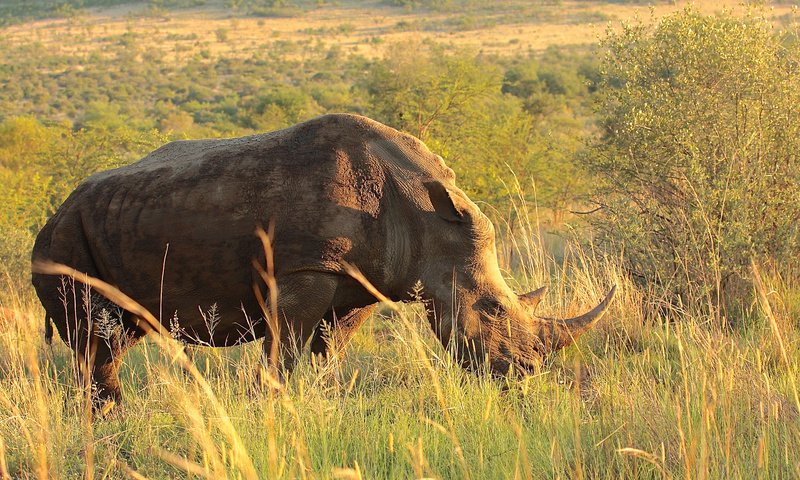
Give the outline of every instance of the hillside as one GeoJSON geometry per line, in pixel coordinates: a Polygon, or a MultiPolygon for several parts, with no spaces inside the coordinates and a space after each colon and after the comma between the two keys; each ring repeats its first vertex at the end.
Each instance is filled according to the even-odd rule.
{"type": "MultiPolygon", "coordinates": [[[[169,10],[150,6],[147,2],[126,3],[115,7],[79,9],[71,13],[69,18],[35,20],[0,28],[0,34],[10,46],[38,41],[51,52],[81,56],[104,51],[108,46],[121,41],[134,41],[143,49],[160,49],[170,61],[201,49],[214,55],[247,56],[290,42],[336,45],[348,52],[373,57],[382,55],[388,45],[407,40],[432,41],[460,47],[467,47],[486,54],[511,55],[542,52],[549,46],[594,45],[610,26],[638,19],[648,22],[692,5],[704,14],[728,10],[741,14],[748,9],[739,0],[657,2],[650,4],[585,1],[530,2],[517,0],[505,0],[482,6],[472,4],[461,9],[456,6],[444,11],[386,6],[385,1],[345,1],[306,9],[273,9],[260,16],[224,7],[221,3],[211,2],[204,6],[169,10]]],[[[790,4],[783,3],[770,7],[768,15],[778,23],[784,22],[793,10],[790,4]]]]}

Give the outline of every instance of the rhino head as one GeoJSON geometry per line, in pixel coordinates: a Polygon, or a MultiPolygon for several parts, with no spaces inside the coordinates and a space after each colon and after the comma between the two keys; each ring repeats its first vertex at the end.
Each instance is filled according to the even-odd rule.
{"type": "Polygon", "coordinates": [[[615,286],[599,305],[586,314],[570,319],[546,319],[535,316],[534,311],[547,290],[543,288],[518,296],[508,286],[502,276],[497,262],[494,227],[491,222],[467,196],[451,182],[429,181],[424,184],[434,212],[426,221],[426,229],[437,241],[427,242],[425,267],[421,275],[429,305],[429,320],[434,331],[444,345],[450,344],[461,364],[471,370],[486,365],[493,374],[504,375],[513,367],[527,371],[534,370],[540,363],[543,356],[569,345],[598,322],[609,306],[615,292],[615,286]]]}

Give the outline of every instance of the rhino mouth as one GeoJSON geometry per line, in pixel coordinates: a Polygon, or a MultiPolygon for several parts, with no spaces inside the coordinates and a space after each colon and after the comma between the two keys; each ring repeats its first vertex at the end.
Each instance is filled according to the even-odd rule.
{"type": "Polygon", "coordinates": [[[491,362],[490,375],[495,378],[502,379],[517,376],[522,376],[535,375],[541,372],[541,361],[527,360],[519,358],[505,358],[491,362]]]}
{"type": "Polygon", "coordinates": [[[514,370],[524,374],[531,375],[539,373],[541,370],[541,366],[542,364],[541,359],[531,359],[523,358],[516,356],[512,358],[511,366],[512,365],[514,370]]]}
{"type": "Polygon", "coordinates": [[[502,370],[502,375],[506,375],[512,372],[517,372],[525,374],[537,374],[541,369],[542,359],[537,356],[522,355],[509,349],[507,345],[501,345],[499,350],[504,360],[495,363],[502,365],[504,367],[497,370],[502,370]]]}

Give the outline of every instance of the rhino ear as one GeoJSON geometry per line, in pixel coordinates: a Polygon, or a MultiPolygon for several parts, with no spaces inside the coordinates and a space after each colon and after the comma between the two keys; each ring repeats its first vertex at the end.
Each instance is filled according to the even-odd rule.
{"type": "Polygon", "coordinates": [[[431,203],[436,213],[442,218],[448,221],[455,222],[466,222],[464,214],[455,206],[453,195],[440,181],[428,181],[423,183],[428,192],[431,203]]]}

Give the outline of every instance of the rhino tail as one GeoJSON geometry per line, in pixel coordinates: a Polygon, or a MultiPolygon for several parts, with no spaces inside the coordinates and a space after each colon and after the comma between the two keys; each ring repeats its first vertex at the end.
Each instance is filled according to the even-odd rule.
{"type": "Polygon", "coordinates": [[[53,327],[52,322],[49,316],[45,313],[45,340],[48,345],[52,345],[53,333],[53,327]]]}

